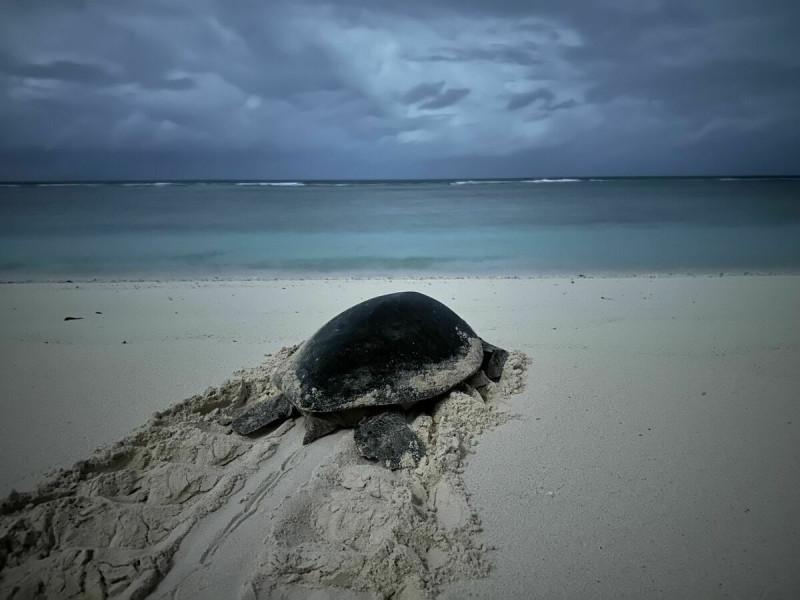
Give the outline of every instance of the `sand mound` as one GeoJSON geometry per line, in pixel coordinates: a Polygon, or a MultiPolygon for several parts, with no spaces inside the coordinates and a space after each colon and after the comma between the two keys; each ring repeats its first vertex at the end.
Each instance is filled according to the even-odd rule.
{"type": "MultiPolygon", "coordinates": [[[[230,434],[230,419],[242,406],[276,393],[271,376],[296,348],[286,348],[256,369],[238,373],[235,379],[157,414],[139,431],[66,470],[60,471],[33,493],[11,493],[0,506],[0,598],[144,598],[163,579],[182,540],[203,517],[232,501],[253,473],[267,481],[291,467],[269,461],[293,420],[266,435],[252,439],[230,434]]],[[[351,436],[344,436],[333,452],[277,511],[250,580],[249,591],[260,597],[292,597],[295,586],[331,586],[395,597],[428,597],[444,582],[465,577],[479,577],[489,570],[488,549],[475,541],[480,522],[469,506],[461,475],[463,458],[474,442],[474,435],[508,418],[493,407],[521,389],[525,357],[513,352],[501,381],[479,389],[464,384],[424,412],[414,415],[413,425],[429,454],[417,468],[391,471],[358,455],[351,436]]]]}
{"type": "Polygon", "coordinates": [[[277,355],[260,368],[154,415],[148,424],[125,439],[98,451],[94,456],[58,473],[32,493],[11,493],[0,506],[0,597],[30,598],[145,597],[169,569],[170,559],[184,536],[198,519],[222,505],[240,486],[245,477],[271,454],[262,447],[257,455],[252,455],[253,440],[230,434],[222,411],[231,411],[248,400],[272,392],[267,374],[288,355],[288,350],[277,355]]]}
{"type": "Polygon", "coordinates": [[[427,454],[417,468],[392,471],[361,458],[350,435],[342,439],[330,461],[316,469],[309,482],[279,508],[277,519],[265,543],[260,567],[251,584],[258,597],[279,597],[289,591],[286,584],[341,587],[368,592],[380,597],[425,598],[433,596],[441,584],[458,579],[481,577],[489,572],[488,548],[477,541],[481,521],[469,506],[461,474],[463,459],[475,441],[473,436],[508,419],[491,405],[509,390],[521,391],[525,356],[514,352],[498,385],[488,381],[481,393],[467,384],[453,391],[435,404],[431,416],[423,412],[414,417],[412,427],[426,446],[427,454]]]}

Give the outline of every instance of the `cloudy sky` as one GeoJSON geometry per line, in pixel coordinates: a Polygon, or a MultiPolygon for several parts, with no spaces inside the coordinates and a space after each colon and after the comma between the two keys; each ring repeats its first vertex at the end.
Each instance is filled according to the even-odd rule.
{"type": "Polygon", "coordinates": [[[405,0],[401,2],[298,0],[0,0],[0,175],[1,179],[360,178],[703,174],[800,174],[800,2],[793,0],[405,0]]]}

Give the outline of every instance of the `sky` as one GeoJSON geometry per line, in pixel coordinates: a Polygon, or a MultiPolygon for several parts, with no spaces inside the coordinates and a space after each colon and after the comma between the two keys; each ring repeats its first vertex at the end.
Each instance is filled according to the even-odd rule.
{"type": "Polygon", "coordinates": [[[729,174],[734,175],[800,174],[800,2],[793,0],[405,0],[401,2],[298,0],[283,2],[263,0],[0,0],[0,180],[172,179],[306,179],[673,175],[729,174]]]}

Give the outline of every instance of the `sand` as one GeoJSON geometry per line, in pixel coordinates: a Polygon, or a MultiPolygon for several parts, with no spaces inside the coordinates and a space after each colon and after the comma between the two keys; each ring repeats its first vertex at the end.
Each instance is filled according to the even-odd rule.
{"type": "Polygon", "coordinates": [[[0,285],[0,339],[2,418],[0,441],[2,489],[31,489],[47,469],[85,459],[98,444],[112,447],[60,475],[51,492],[11,497],[0,534],[5,563],[0,584],[4,595],[40,562],[58,593],[94,589],[129,598],[153,589],[152,597],[426,597],[797,597],[800,593],[797,558],[800,554],[800,446],[797,366],[800,362],[800,278],[791,276],[709,277],[673,277],[46,284],[0,285]],[[301,341],[329,317],[363,298],[414,288],[446,302],[489,341],[525,353],[531,361],[521,378],[487,403],[462,390],[414,423],[439,463],[392,473],[356,456],[350,431],[337,432],[303,448],[300,428],[290,422],[253,441],[227,433],[223,411],[269,392],[269,371],[281,348],[301,341]],[[165,408],[209,385],[216,386],[170,411],[165,408]],[[120,523],[108,537],[94,535],[100,523],[120,523]]]}

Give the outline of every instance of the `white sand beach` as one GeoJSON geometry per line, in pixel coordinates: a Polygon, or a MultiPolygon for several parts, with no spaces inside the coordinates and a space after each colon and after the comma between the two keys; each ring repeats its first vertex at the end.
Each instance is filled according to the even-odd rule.
{"type": "Polygon", "coordinates": [[[0,597],[241,598],[771,598],[800,598],[800,370],[800,276],[645,276],[625,277],[386,279],[14,284],[0,285],[0,494],[7,496],[0,517],[0,597]],[[431,458],[418,468],[392,472],[355,454],[351,430],[342,430],[302,447],[299,417],[252,439],[231,434],[225,416],[270,392],[270,374],[287,353],[337,313],[368,297],[414,289],[446,303],[488,341],[517,353],[487,400],[456,391],[413,423],[431,458]]]}

